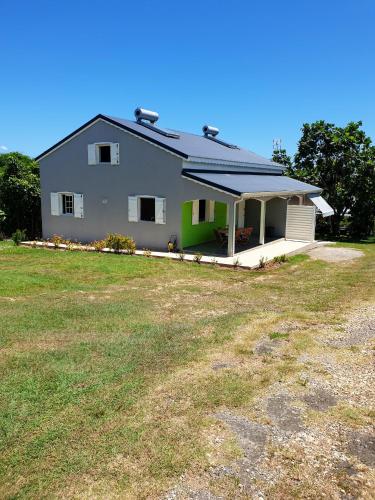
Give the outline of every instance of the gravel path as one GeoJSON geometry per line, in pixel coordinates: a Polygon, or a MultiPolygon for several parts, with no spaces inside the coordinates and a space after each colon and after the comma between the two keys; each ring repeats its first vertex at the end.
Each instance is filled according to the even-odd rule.
{"type": "Polygon", "coordinates": [[[329,262],[335,262],[350,261],[362,257],[364,254],[360,251],[355,249],[336,247],[321,246],[311,250],[307,252],[310,257],[315,260],[323,260],[329,262]]]}

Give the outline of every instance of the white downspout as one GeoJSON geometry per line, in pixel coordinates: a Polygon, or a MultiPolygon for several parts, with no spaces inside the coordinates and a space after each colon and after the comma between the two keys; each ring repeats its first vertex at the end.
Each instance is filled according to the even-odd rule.
{"type": "Polygon", "coordinates": [[[265,228],[266,208],[266,200],[260,200],[261,205],[260,216],[260,222],[259,239],[259,243],[260,245],[264,245],[265,241],[265,228]]]}

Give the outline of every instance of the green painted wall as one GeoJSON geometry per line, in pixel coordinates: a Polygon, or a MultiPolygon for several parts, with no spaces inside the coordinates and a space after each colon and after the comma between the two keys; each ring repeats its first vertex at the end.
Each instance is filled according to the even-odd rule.
{"type": "Polygon", "coordinates": [[[214,240],[215,236],[213,230],[220,227],[225,227],[226,223],[226,213],[227,209],[225,203],[215,202],[215,222],[205,222],[194,225],[192,225],[192,202],[190,201],[182,204],[182,248],[214,240]]]}

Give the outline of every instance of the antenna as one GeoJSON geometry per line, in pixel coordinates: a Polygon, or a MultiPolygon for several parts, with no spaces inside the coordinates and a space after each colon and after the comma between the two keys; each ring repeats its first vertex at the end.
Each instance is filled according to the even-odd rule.
{"type": "Polygon", "coordinates": [[[280,151],[281,149],[281,145],[282,141],[281,138],[277,138],[273,139],[273,151],[280,151]]]}

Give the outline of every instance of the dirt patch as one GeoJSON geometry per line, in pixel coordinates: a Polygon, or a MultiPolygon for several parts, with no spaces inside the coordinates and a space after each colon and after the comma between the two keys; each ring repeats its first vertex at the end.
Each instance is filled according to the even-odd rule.
{"type": "Polygon", "coordinates": [[[304,430],[304,426],[301,417],[301,410],[290,405],[291,399],[287,394],[279,394],[269,398],[266,404],[267,412],[273,423],[275,425],[282,431],[290,433],[296,433],[304,430]]]}
{"type": "Polygon", "coordinates": [[[375,435],[371,433],[355,431],[349,435],[349,438],[347,448],[348,452],[356,457],[363,463],[369,467],[375,467],[375,435]]]}
{"type": "Polygon", "coordinates": [[[336,405],[337,401],[335,397],[330,392],[323,388],[319,388],[314,391],[310,392],[301,399],[307,404],[310,409],[317,411],[325,411],[331,407],[336,405]]]}
{"type": "Polygon", "coordinates": [[[272,354],[276,352],[281,345],[281,341],[277,339],[273,340],[261,340],[255,347],[254,352],[259,355],[263,355],[272,354]]]}
{"type": "Polygon", "coordinates": [[[212,364],[212,369],[216,371],[219,370],[221,370],[229,368],[234,368],[235,366],[235,364],[234,363],[226,362],[216,362],[212,364]]]}
{"type": "Polygon", "coordinates": [[[250,421],[243,417],[232,414],[228,412],[223,412],[216,415],[217,418],[227,424],[236,436],[242,449],[247,459],[254,463],[258,461],[263,455],[269,432],[263,425],[250,421]]]}
{"type": "Polygon", "coordinates": [[[362,257],[364,254],[360,251],[355,249],[335,247],[331,247],[322,246],[313,249],[307,252],[312,259],[317,260],[322,260],[328,262],[337,262],[350,261],[362,257]]]}

